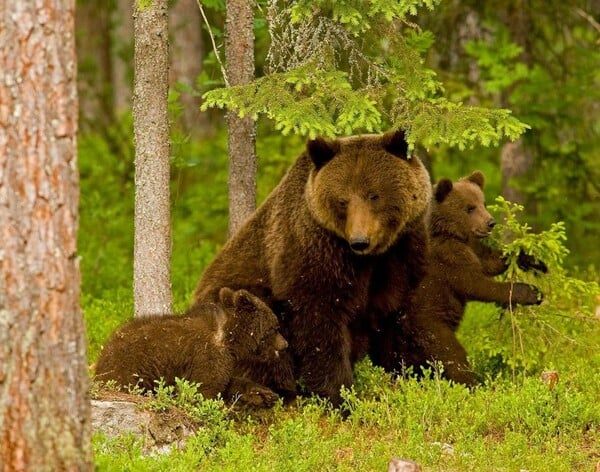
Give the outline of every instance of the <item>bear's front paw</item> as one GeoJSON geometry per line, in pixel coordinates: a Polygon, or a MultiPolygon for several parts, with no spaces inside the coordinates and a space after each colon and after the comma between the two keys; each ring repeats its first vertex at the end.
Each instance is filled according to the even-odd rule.
{"type": "Polygon", "coordinates": [[[252,387],[252,388],[245,392],[240,394],[238,401],[245,405],[255,408],[270,408],[276,403],[279,398],[279,395],[267,387],[256,385],[252,387]]]}
{"type": "Polygon", "coordinates": [[[543,261],[539,260],[532,256],[521,251],[518,256],[517,263],[518,267],[524,271],[533,270],[544,273],[548,273],[548,267],[543,261]]]}
{"type": "Polygon", "coordinates": [[[520,304],[529,305],[539,305],[543,300],[543,295],[538,289],[538,288],[532,285],[521,283],[514,283],[512,291],[512,298],[513,302],[520,304]]]}

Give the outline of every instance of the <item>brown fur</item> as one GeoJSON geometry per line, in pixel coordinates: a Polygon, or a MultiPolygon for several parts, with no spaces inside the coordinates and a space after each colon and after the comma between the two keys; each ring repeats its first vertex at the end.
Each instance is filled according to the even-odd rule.
{"type": "Polygon", "coordinates": [[[430,219],[431,249],[426,275],[415,295],[414,303],[406,315],[398,320],[398,325],[392,328],[395,332],[395,345],[386,345],[387,352],[379,353],[376,362],[391,370],[399,370],[404,366],[412,366],[418,369],[433,360],[443,362],[446,378],[470,385],[476,382],[470,369],[465,350],[456,337],[455,333],[463,317],[466,302],[472,300],[505,304],[536,304],[540,302],[540,294],[535,287],[520,283],[511,284],[495,281],[492,277],[505,272],[506,265],[500,253],[482,245],[482,239],[489,235],[495,223],[485,206],[483,190],[485,176],[477,171],[453,184],[449,179],[442,179],[435,187],[430,219]]]}
{"type": "Polygon", "coordinates": [[[428,174],[417,157],[407,157],[407,146],[402,131],[382,135],[355,136],[331,141],[320,138],[308,142],[307,148],[267,199],[243,227],[229,240],[203,275],[196,292],[195,303],[214,301],[220,287],[245,288],[268,302],[280,319],[283,335],[289,340],[291,350],[268,372],[254,372],[250,366],[246,372],[249,377],[255,375],[273,389],[290,396],[295,394],[295,383],[298,378],[309,391],[329,397],[335,403],[339,402],[339,387],[352,385],[352,362],[365,353],[379,318],[397,310],[406,302],[408,291],[419,283],[427,239],[424,219],[431,192],[428,174]]]}
{"type": "MultiPolygon", "coordinates": [[[[168,386],[174,384],[176,377],[200,383],[200,391],[206,398],[213,398],[227,390],[227,395],[243,395],[251,392],[245,390],[239,391],[229,385],[238,365],[247,362],[272,362],[288,344],[278,331],[278,320],[271,310],[260,300],[242,289],[234,293],[230,288],[222,288],[219,292],[218,302],[198,305],[185,315],[157,316],[133,319],[116,331],[103,349],[96,367],[96,379],[103,381],[115,380],[123,389],[130,385],[137,385],[145,390],[153,390],[156,386],[156,381],[162,378],[168,386]]],[[[263,396],[270,404],[277,396],[268,389],[262,389],[263,396]]]]}

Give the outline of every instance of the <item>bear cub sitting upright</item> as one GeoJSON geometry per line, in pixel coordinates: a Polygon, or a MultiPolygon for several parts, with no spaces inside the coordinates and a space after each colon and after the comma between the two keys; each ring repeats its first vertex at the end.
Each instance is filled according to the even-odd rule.
{"type": "MultiPolygon", "coordinates": [[[[393,356],[385,356],[374,361],[389,370],[400,371],[404,367],[413,366],[417,371],[431,361],[442,361],[446,378],[469,385],[475,384],[476,380],[469,366],[465,350],[458,340],[455,334],[462,319],[467,301],[497,302],[506,305],[510,303],[528,305],[539,304],[542,297],[536,287],[522,283],[502,283],[492,278],[504,272],[507,267],[501,253],[486,246],[482,242],[491,232],[496,223],[485,207],[483,190],[484,176],[480,171],[476,171],[455,183],[445,177],[435,186],[429,222],[430,238],[430,252],[426,268],[426,274],[415,294],[411,307],[404,316],[398,319],[395,328],[395,352],[393,356]]],[[[534,269],[545,272],[546,265],[523,253],[519,258],[519,265],[523,270],[534,269]]]]}
{"type": "Polygon", "coordinates": [[[271,309],[260,300],[245,290],[234,291],[226,287],[219,291],[219,303],[209,303],[198,305],[185,315],[153,316],[133,319],[116,331],[103,349],[97,364],[95,378],[104,382],[114,380],[123,390],[129,385],[136,385],[145,390],[153,390],[161,377],[167,385],[174,385],[176,377],[201,384],[198,390],[207,398],[214,398],[220,393],[230,397],[239,397],[241,401],[258,406],[271,406],[279,396],[267,388],[244,379],[233,379],[238,365],[248,362],[271,363],[277,360],[280,352],[287,348],[287,342],[278,331],[278,321],[271,309]]]}

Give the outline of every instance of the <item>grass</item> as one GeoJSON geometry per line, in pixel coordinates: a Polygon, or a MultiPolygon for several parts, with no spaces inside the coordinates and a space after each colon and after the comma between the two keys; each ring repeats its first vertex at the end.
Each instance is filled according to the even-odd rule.
{"type": "MultiPolygon", "coordinates": [[[[523,367],[515,380],[508,361],[500,369],[497,362],[480,363],[479,373],[490,378],[484,385],[471,390],[440,378],[438,369],[431,368],[423,381],[410,376],[394,379],[366,360],[357,365],[355,386],[345,392],[342,413],[318,398],[301,398],[294,407],[278,405],[272,410],[253,412],[235,411],[214,400],[194,399],[194,390],[188,390],[184,396],[190,403],[189,411],[202,426],[189,440],[185,449],[171,452],[167,455],[145,456],[140,445],[129,436],[111,441],[96,435],[94,443],[96,465],[99,471],[190,471],[273,471],[385,471],[392,456],[414,459],[427,470],[460,471],[549,471],[592,471],[600,459],[600,348],[600,322],[586,325],[573,325],[569,343],[558,340],[556,348],[537,356],[535,365],[528,371],[523,367]],[[541,378],[541,371],[549,368],[558,370],[560,379],[553,391],[541,378]]],[[[482,359],[491,352],[492,329],[502,325],[488,305],[476,304],[469,309],[461,335],[473,358],[482,359]]],[[[164,393],[157,398],[159,408],[168,408],[169,402],[164,393]]],[[[106,313],[106,306],[93,305],[86,312],[88,317],[95,310],[106,313]]],[[[173,399],[174,405],[186,408],[185,404],[173,399]]]]}
{"type": "MultiPolygon", "coordinates": [[[[392,382],[387,375],[366,363],[360,364],[356,388],[346,393],[345,407],[350,411],[346,419],[316,398],[302,399],[297,406],[285,408],[280,405],[265,416],[229,419],[230,413],[223,407],[221,418],[215,418],[190,439],[185,449],[164,456],[144,457],[140,447],[127,438],[115,441],[95,440],[97,470],[158,471],[162,470],[249,471],[318,471],[325,470],[356,471],[387,470],[387,463],[393,455],[418,461],[427,470],[494,470],[565,471],[591,470],[600,459],[599,441],[600,406],[596,400],[600,385],[597,376],[582,389],[582,375],[573,375],[561,381],[552,393],[538,378],[530,377],[517,386],[506,380],[470,391],[461,386],[451,384],[434,376],[421,382],[409,378],[392,382]],[[366,383],[378,386],[358,393],[366,383]]],[[[591,361],[597,370],[600,362],[597,355],[591,361]]]]}

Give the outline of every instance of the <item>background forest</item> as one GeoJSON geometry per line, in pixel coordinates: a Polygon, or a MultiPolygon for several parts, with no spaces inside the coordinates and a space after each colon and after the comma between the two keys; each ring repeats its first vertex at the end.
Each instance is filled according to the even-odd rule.
{"type": "MultiPolygon", "coordinates": [[[[382,41],[377,23],[366,25],[350,2],[258,1],[255,8],[255,77],[270,79],[299,52],[285,50],[287,17],[273,15],[274,7],[303,16],[315,3],[353,35],[368,61],[341,53],[332,60],[338,68],[348,65],[347,84],[325,70],[328,88],[321,89],[301,75],[293,79],[319,94],[339,94],[355,106],[352,123],[319,121],[305,110],[299,118],[287,115],[280,103],[264,105],[260,96],[214,92],[202,95],[225,84],[214,46],[222,57],[225,0],[174,0],[170,6],[170,76],[172,236],[172,285],[176,312],[186,308],[202,271],[228,236],[228,164],[226,114],[213,106],[232,107],[258,118],[256,144],[258,161],[257,188],[258,204],[272,190],[311,135],[378,131],[403,123],[392,113],[370,114],[369,94],[348,92],[372,85],[370,73],[391,56],[415,66],[404,72],[409,87],[428,89],[433,97],[472,106],[512,110],[512,116],[529,127],[520,137],[518,122],[505,121],[505,132],[488,136],[475,122],[476,140],[456,131],[460,124],[449,119],[446,127],[424,123],[412,133],[416,151],[428,162],[433,181],[445,176],[455,179],[479,168],[486,174],[488,204],[500,195],[523,206],[515,232],[528,223],[533,232],[559,231],[554,243],[543,248],[565,277],[548,282],[552,308],[506,313],[494,305],[472,304],[460,332],[475,369],[491,383],[473,393],[441,381],[434,371],[422,384],[408,378],[400,386],[367,362],[358,369],[356,388],[346,394],[346,407],[351,414],[347,422],[317,400],[307,400],[294,412],[275,411],[271,416],[232,425],[227,411],[205,404],[207,430],[180,456],[144,460],[134,447],[99,442],[96,461],[107,470],[164,470],[165,462],[174,469],[231,470],[382,470],[391,455],[407,455],[439,470],[589,470],[600,458],[600,411],[596,396],[600,390],[599,321],[594,316],[594,290],[578,281],[599,281],[600,255],[600,4],[592,0],[549,2],[539,0],[410,2],[402,27],[404,42],[382,41]],[[559,370],[560,386],[552,392],[538,380],[541,370],[559,370]]],[[[79,156],[81,187],[79,246],[82,268],[82,304],[87,325],[89,363],[94,362],[107,336],[133,313],[134,150],[131,107],[133,67],[133,37],[131,1],[76,1],[80,115],[79,156]]],[[[397,2],[364,2],[389,6],[397,2]]]]}

